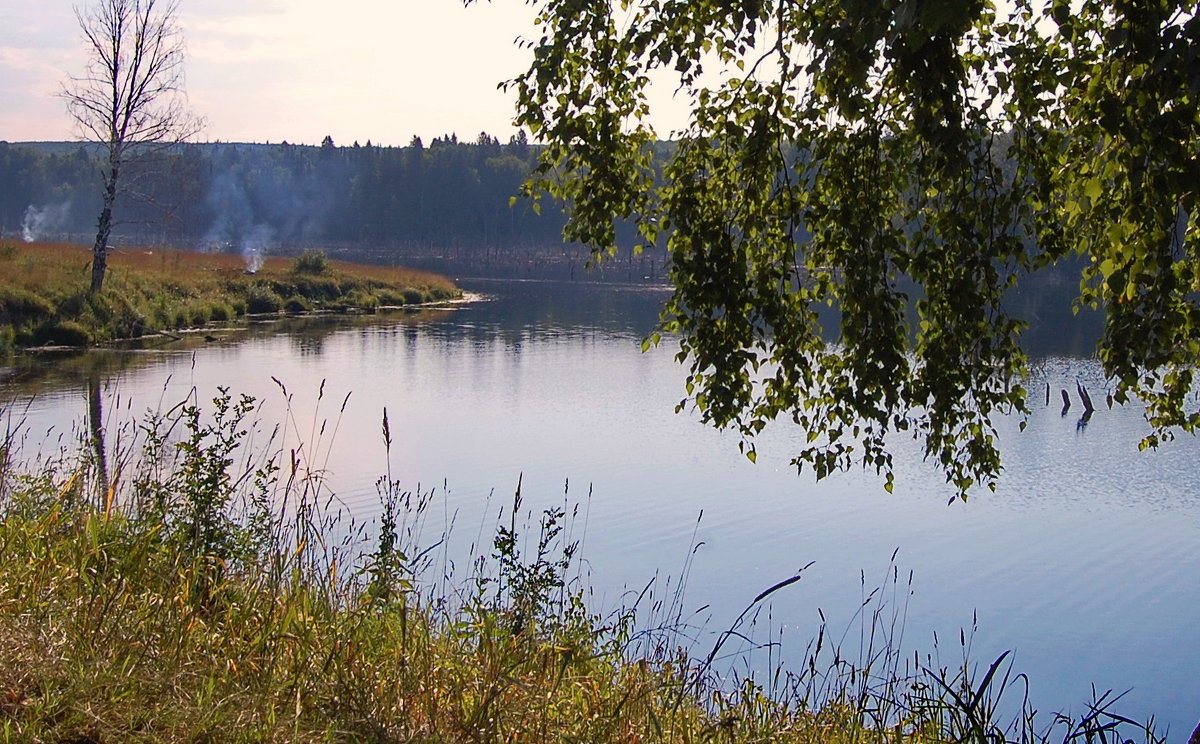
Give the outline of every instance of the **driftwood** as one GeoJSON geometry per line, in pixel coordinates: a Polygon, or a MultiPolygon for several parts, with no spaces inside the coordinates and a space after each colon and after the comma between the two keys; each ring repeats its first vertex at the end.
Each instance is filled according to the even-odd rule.
{"type": "Polygon", "coordinates": [[[1198,725],[1191,735],[1188,744],[1200,744],[1200,725],[1198,725]]]}
{"type": "Polygon", "coordinates": [[[1063,408],[1062,410],[1064,413],[1069,410],[1071,405],[1069,396],[1067,391],[1064,389],[1060,391],[1063,402],[1063,408]]]}

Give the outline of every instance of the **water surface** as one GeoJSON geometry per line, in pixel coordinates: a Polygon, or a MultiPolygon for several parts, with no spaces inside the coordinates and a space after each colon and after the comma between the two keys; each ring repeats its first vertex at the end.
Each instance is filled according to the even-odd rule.
{"type": "MultiPolygon", "coordinates": [[[[864,592],[885,583],[893,567],[903,588],[911,571],[912,596],[900,591],[906,648],[932,650],[936,633],[943,663],[955,663],[959,630],[976,624],[971,656],[983,665],[1010,648],[1040,710],[1081,709],[1091,687],[1129,691],[1119,710],[1170,725],[1172,741],[1184,741],[1200,714],[1200,569],[1200,483],[1197,440],[1186,436],[1152,453],[1136,451],[1146,427],[1136,407],[1101,409],[1081,427],[1078,402],[1067,416],[1037,400],[1024,433],[1014,420],[1001,424],[1005,471],[999,491],[946,505],[951,492],[910,441],[896,441],[897,487],[890,496],[873,473],[849,472],[818,483],[787,465],[803,433],[785,426],[767,430],[754,465],[738,454],[735,437],[704,427],[693,413],[674,414],[684,379],[669,342],[643,355],[638,348],[666,294],[659,288],[484,281],[468,287],[491,298],[457,309],[389,319],[332,320],[258,328],[211,343],[166,344],[160,349],[21,362],[0,391],[22,410],[31,439],[85,425],[87,377],[101,378],[109,432],[148,409],[181,401],[193,387],[204,401],[222,385],[261,399],[263,422],[288,421],[288,446],[306,442],[349,512],[368,519],[379,509],[375,481],[389,466],[380,431],[385,406],[392,430],[391,472],[407,484],[439,487],[430,532],[453,520],[452,562],[467,565],[521,480],[526,510],[582,501],[575,528],[598,608],[611,608],[656,574],[680,576],[691,555],[685,604],[699,626],[695,647],[700,654],[758,592],[812,562],[801,581],[771,597],[769,626],[783,637],[783,658],[798,658],[825,615],[833,629],[852,628],[864,592]],[[291,393],[290,410],[274,377],[291,393]]],[[[1031,390],[1087,385],[1098,402],[1105,386],[1094,359],[1054,353],[1053,333],[1039,340],[1031,390]]],[[[754,668],[762,659],[727,659],[733,668],[754,668]]]]}

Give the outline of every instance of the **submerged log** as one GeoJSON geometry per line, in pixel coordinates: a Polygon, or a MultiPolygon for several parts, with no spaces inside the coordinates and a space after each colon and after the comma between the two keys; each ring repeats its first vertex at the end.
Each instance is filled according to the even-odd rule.
{"type": "Polygon", "coordinates": [[[1077,382],[1077,392],[1082,402],[1086,412],[1091,412],[1095,410],[1086,388],[1081,383],[1077,382]]]}

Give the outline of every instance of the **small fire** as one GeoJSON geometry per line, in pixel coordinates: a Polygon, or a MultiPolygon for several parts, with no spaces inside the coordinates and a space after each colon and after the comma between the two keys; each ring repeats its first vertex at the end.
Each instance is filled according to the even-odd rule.
{"type": "Polygon", "coordinates": [[[264,254],[273,237],[273,231],[267,225],[258,225],[242,238],[241,245],[241,254],[245,262],[247,274],[255,274],[261,269],[265,260],[264,254]]]}

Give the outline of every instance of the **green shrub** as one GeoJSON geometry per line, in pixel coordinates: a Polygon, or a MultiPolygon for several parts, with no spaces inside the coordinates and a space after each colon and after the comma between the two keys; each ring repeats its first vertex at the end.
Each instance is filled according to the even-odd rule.
{"type": "Polygon", "coordinates": [[[85,294],[86,306],[85,313],[89,313],[101,325],[108,324],[121,307],[129,304],[110,292],[103,292],[95,294],[85,294]]]}
{"type": "Polygon", "coordinates": [[[399,306],[407,303],[402,292],[388,288],[376,288],[374,293],[380,306],[399,306]]]}
{"type": "Polygon", "coordinates": [[[329,277],[302,276],[297,278],[296,285],[289,294],[298,294],[316,300],[335,300],[342,295],[342,288],[336,279],[329,277]]]}
{"type": "Polygon", "coordinates": [[[210,319],[215,322],[227,322],[233,320],[238,314],[233,306],[229,302],[218,301],[213,304],[210,309],[210,319]]]}
{"type": "Polygon", "coordinates": [[[329,268],[328,258],[323,252],[311,249],[297,256],[293,263],[292,269],[294,273],[301,274],[324,274],[329,268]]]}
{"type": "Polygon", "coordinates": [[[146,317],[131,306],[126,304],[115,312],[108,324],[114,338],[123,339],[136,338],[146,334],[148,326],[146,317]]]}
{"type": "Polygon", "coordinates": [[[8,325],[0,326],[0,353],[11,351],[15,347],[16,335],[12,326],[8,325]]]}
{"type": "Polygon", "coordinates": [[[104,304],[102,300],[93,302],[86,291],[82,290],[58,299],[56,313],[59,317],[78,318],[87,311],[97,307],[103,308],[104,304]]]}
{"type": "Polygon", "coordinates": [[[77,322],[70,320],[63,320],[59,321],[48,321],[39,325],[34,331],[33,336],[34,343],[38,345],[67,346],[86,346],[92,343],[93,337],[90,331],[77,322]]]}
{"type": "Polygon", "coordinates": [[[212,316],[212,309],[209,305],[202,303],[192,305],[188,309],[189,326],[194,327],[199,327],[208,323],[212,316]]]}
{"type": "Polygon", "coordinates": [[[313,308],[307,299],[298,295],[293,295],[286,300],[284,304],[284,310],[288,313],[303,313],[308,312],[313,308]]]}
{"type": "Polygon", "coordinates": [[[426,291],[430,300],[448,300],[461,298],[462,294],[461,291],[455,288],[434,287],[426,291]]]}
{"type": "Polygon", "coordinates": [[[360,309],[371,313],[375,312],[380,303],[379,298],[369,291],[362,289],[356,289],[344,297],[344,301],[347,306],[360,309]]]}
{"type": "Polygon", "coordinates": [[[35,321],[53,317],[56,312],[55,304],[46,298],[19,287],[8,287],[0,289],[0,322],[14,325],[18,325],[26,321],[35,321]]]}
{"type": "Polygon", "coordinates": [[[426,296],[424,292],[418,289],[410,287],[405,287],[403,291],[404,304],[419,304],[426,301],[426,296]]]}
{"type": "Polygon", "coordinates": [[[247,312],[254,314],[278,313],[283,305],[283,300],[277,293],[270,288],[262,285],[253,285],[246,293],[246,302],[247,312]]]}
{"type": "MultiPolygon", "coordinates": [[[[98,327],[104,329],[104,336],[120,339],[135,338],[146,334],[149,326],[146,315],[135,305],[135,299],[139,299],[145,304],[145,297],[132,292],[124,293],[106,291],[88,298],[88,312],[83,317],[90,316],[98,327]]],[[[160,298],[154,305],[166,308],[165,302],[160,298]]],[[[167,325],[163,322],[158,327],[167,325]]]]}

